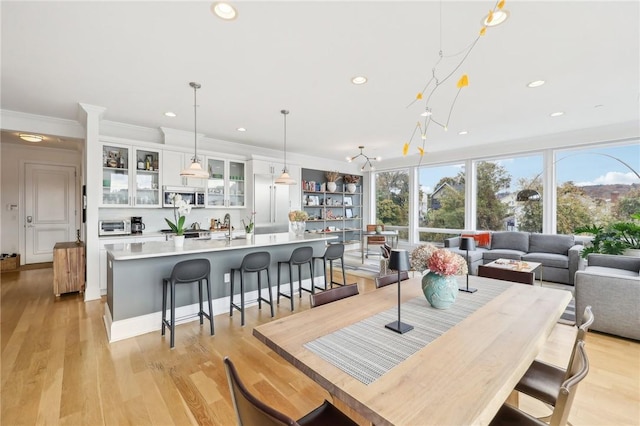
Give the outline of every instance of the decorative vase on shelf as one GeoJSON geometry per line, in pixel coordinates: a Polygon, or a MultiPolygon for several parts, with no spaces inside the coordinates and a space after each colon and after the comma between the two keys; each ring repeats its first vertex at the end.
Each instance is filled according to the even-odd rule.
{"type": "Polygon", "coordinates": [[[447,309],[454,303],[458,294],[458,283],[455,275],[440,275],[433,272],[429,272],[422,277],[422,290],[427,300],[434,308],[441,309],[447,309]]]}
{"type": "Polygon", "coordinates": [[[351,193],[355,193],[356,189],[356,184],[354,183],[348,183],[347,182],[346,187],[347,192],[351,193]]]}
{"type": "Polygon", "coordinates": [[[306,226],[306,222],[302,221],[291,221],[289,222],[290,226],[290,231],[296,236],[303,236],[305,232],[306,226]]]}
{"type": "Polygon", "coordinates": [[[174,247],[178,248],[182,248],[184,244],[185,236],[183,235],[175,235],[173,238],[174,243],[174,247]]]}
{"type": "Polygon", "coordinates": [[[245,233],[245,237],[248,241],[249,240],[253,237],[253,233],[245,233]]]}
{"type": "Polygon", "coordinates": [[[327,182],[326,187],[328,192],[332,192],[332,193],[336,191],[337,187],[337,186],[336,182],[327,182]]]}

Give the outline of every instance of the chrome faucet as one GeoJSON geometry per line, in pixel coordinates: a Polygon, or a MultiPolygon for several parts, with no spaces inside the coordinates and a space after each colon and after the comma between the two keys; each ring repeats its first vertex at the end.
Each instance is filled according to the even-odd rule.
{"type": "Polygon", "coordinates": [[[232,229],[230,219],[230,215],[228,212],[224,217],[224,226],[226,226],[228,230],[227,238],[230,240],[232,239],[232,229]]]}

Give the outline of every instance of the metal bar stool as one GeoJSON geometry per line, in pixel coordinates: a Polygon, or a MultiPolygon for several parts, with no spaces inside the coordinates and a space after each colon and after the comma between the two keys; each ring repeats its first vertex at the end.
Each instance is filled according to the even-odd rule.
{"type": "Polygon", "coordinates": [[[200,319],[200,324],[203,325],[203,318],[206,317],[210,322],[211,335],[214,335],[214,327],[211,297],[210,274],[210,263],[208,259],[193,259],[179,262],[174,266],[170,277],[163,279],[162,320],[162,335],[165,335],[165,329],[168,325],[171,334],[170,341],[170,348],[174,348],[175,320],[175,286],[178,284],[198,282],[199,302],[199,310],[198,315],[200,319]],[[207,298],[209,313],[203,312],[203,294],[202,281],[206,279],[207,298]],[[167,292],[169,285],[171,295],[170,322],[166,318],[167,292]]]}
{"type": "Polygon", "coordinates": [[[299,294],[301,299],[303,290],[314,294],[313,253],[313,248],[308,246],[305,247],[299,247],[293,250],[291,257],[288,261],[278,261],[278,282],[277,286],[278,302],[279,305],[280,296],[282,296],[290,299],[291,310],[294,310],[293,294],[294,295],[293,285],[292,266],[297,265],[298,267],[299,294]],[[289,273],[290,294],[288,295],[280,291],[281,279],[281,265],[288,265],[289,273]],[[309,266],[311,277],[311,291],[302,287],[302,264],[308,264],[309,266]]]}
{"type": "Polygon", "coordinates": [[[270,254],[267,252],[256,252],[245,255],[240,267],[231,269],[230,278],[230,315],[232,317],[234,308],[241,312],[241,326],[245,325],[245,297],[244,276],[245,272],[249,273],[253,272],[257,273],[258,289],[258,304],[260,310],[262,301],[270,305],[271,318],[275,315],[272,303],[272,294],[269,270],[270,260],[270,254]],[[236,272],[240,272],[240,305],[235,304],[233,300],[234,294],[234,278],[236,272]],[[263,298],[261,292],[262,287],[261,278],[261,271],[266,271],[267,277],[269,300],[263,298]]]}
{"type": "MultiPolygon", "coordinates": [[[[342,286],[346,285],[346,276],[344,266],[344,245],[340,243],[338,244],[329,244],[323,256],[313,257],[313,261],[315,265],[316,260],[322,260],[324,271],[324,280],[325,286],[323,290],[327,290],[327,261],[329,261],[330,276],[329,287],[332,288],[334,284],[342,286]],[[333,260],[340,260],[342,269],[343,283],[341,283],[334,281],[333,274],[333,260]]],[[[315,286],[316,288],[321,289],[323,288],[315,286]]]]}

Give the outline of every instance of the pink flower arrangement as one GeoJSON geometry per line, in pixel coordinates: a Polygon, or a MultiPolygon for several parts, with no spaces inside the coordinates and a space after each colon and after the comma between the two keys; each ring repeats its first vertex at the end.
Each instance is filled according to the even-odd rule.
{"type": "Polygon", "coordinates": [[[437,248],[429,243],[418,247],[411,253],[411,261],[412,269],[418,271],[423,272],[426,268],[431,272],[441,275],[466,275],[468,270],[466,261],[463,257],[444,248],[437,248]]]}
{"type": "Polygon", "coordinates": [[[442,275],[456,275],[459,269],[459,265],[456,259],[457,254],[454,253],[445,249],[439,249],[433,252],[427,263],[428,269],[432,272],[442,275]]]}

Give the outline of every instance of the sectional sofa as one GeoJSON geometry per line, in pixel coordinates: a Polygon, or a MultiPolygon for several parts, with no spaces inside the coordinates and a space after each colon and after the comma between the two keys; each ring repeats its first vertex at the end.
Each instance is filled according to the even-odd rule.
{"type": "MultiPolygon", "coordinates": [[[[581,251],[583,247],[581,242],[575,240],[573,235],[544,234],[510,231],[498,231],[472,235],[481,245],[476,246],[476,250],[468,252],[468,266],[471,274],[477,274],[478,265],[484,265],[500,258],[536,262],[542,263],[543,280],[573,285],[575,273],[579,268],[581,251]]],[[[459,249],[460,237],[455,237],[444,240],[445,247],[467,259],[467,251],[459,249]]],[[[540,269],[536,273],[536,279],[540,278],[540,269]]]]}

